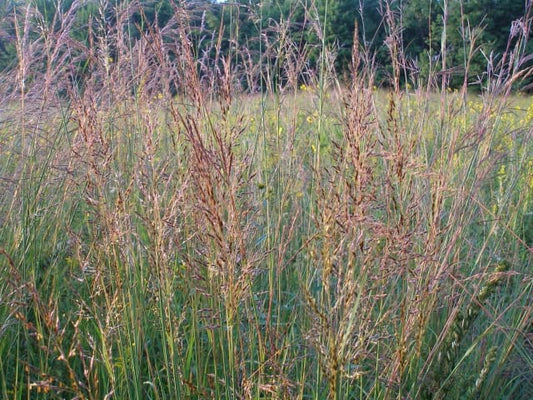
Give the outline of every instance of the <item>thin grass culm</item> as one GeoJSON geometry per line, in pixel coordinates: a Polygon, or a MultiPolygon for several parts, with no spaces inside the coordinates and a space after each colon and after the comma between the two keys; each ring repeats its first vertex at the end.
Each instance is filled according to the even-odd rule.
{"type": "Polygon", "coordinates": [[[533,124],[531,34],[533,15],[531,2],[502,1],[502,10],[487,9],[488,0],[405,1],[383,0],[224,1],[28,0],[0,3],[0,399],[384,399],[533,399],[533,124]]]}

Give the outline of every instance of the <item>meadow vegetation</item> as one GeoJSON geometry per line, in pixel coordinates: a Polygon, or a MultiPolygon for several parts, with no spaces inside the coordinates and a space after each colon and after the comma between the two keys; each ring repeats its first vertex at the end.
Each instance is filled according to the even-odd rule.
{"type": "MultiPolygon", "coordinates": [[[[57,13],[51,28],[31,4],[9,16],[16,30],[16,68],[1,73],[0,90],[0,398],[11,399],[528,399],[533,397],[533,99],[514,88],[532,75],[525,50],[532,19],[527,12],[500,61],[488,60],[487,72],[473,85],[449,86],[449,69],[438,70],[423,84],[405,72],[394,12],[384,16],[391,72],[388,85],[377,85],[372,56],[355,37],[348,74],[336,74],[333,48],[322,46],[315,67],[306,62],[306,51],[281,30],[265,35],[263,53],[277,56],[246,65],[246,49],[236,45],[222,52],[215,33],[210,51],[197,55],[197,33],[190,34],[186,4],[177,1],[166,26],[146,25],[136,40],[127,38],[135,5],[116,6],[112,26],[94,18],[86,42],[68,34],[75,20],[76,5],[57,13]]],[[[325,19],[318,14],[315,28],[319,38],[325,19]]]]}

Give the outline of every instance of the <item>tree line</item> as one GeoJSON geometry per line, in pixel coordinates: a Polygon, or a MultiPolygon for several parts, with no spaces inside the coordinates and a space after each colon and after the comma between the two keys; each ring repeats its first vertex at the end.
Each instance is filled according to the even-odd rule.
{"type": "MultiPolygon", "coordinates": [[[[134,10],[129,16],[127,35],[130,41],[135,41],[151,26],[162,30],[176,15],[178,9],[187,11],[187,30],[196,55],[207,59],[214,54],[235,57],[236,62],[251,68],[259,63],[269,64],[271,73],[269,77],[261,77],[261,83],[284,79],[283,74],[275,74],[282,57],[293,57],[293,63],[305,63],[307,71],[319,71],[324,61],[341,76],[350,70],[354,40],[364,56],[364,61],[375,66],[377,84],[387,84],[393,72],[393,58],[401,66],[401,83],[427,84],[436,71],[445,71],[447,83],[452,86],[474,83],[486,75],[518,46],[529,46],[520,53],[528,55],[531,46],[521,39],[529,37],[531,3],[523,0],[237,0],[221,2],[206,0],[61,0],[6,0],[0,6],[0,71],[17,68],[17,40],[21,40],[22,12],[32,5],[36,11],[33,16],[42,30],[29,33],[37,36],[49,29],[61,29],[60,14],[75,13],[68,34],[74,40],[87,43],[96,30],[103,30],[114,23],[117,7],[131,6],[134,10]],[[325,59],[322,54],[326,48],[330,56],[325,59]]],[[[244,86],[254,86],[252,79],[243,74],[244,86]]],[[[524,64],[530,60],[526,57],[515,61],[524,64]]]]}

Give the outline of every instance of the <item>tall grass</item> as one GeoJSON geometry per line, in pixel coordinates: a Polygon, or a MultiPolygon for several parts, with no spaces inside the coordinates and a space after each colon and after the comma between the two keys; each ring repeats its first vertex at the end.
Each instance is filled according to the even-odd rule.
{"type": "MultiPolygon", "coordinates": [[[[187,3],[175,2],[173,17],[166,26],[133,26],[131,16],[143,12],[136,2],[114,7],[103,1],[88,28],[88,41],[76,40],[71,34],[81,2],[55,15],[51,29],[35,7],[16,8],[5,22],[16,32],[17,68],[2,73],[0,124],[0,261],[0,392],[2,398],[151,399],[185,398],[248,399],[530,398],[533,394],[532,312],[533,106],[529,99],[512,94],[512,85],[532,73],[522,63],[528,31],[513,31],[509,47],[500,64],[491,66],[479,94],[447,87],[447,65],[427,85],[409,78],[401,48],[401,20],[387,1],[382,4],[392,67],[390,88],[377,90],[371,54],[355,38],[349,80],[339,79],[332,68],[335,50],[322,41],[317,71],[307,60],[313,50],[291,40],[291,24],[256,27],[265,34],[257,56],[233,40],[227,53],[222,51],[222,31],[192,36],[187,3]],[[104,24],[112,12],[114,24],[104,24]],[[133,30],[142,29],[134,41],[133,30]]],[[[306,21],[320,36],[328,19],[311,3],[306,11],[306,21]]]]}

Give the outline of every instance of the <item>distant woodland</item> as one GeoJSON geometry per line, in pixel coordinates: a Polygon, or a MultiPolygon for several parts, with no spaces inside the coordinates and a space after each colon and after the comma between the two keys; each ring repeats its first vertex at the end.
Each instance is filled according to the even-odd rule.
{"type": "MultiPolygon", "coordinates": [[[[410,82],[425,85],[434,71],[445,71],[450,87],[477,83],[510,54],[519,36],[530,28],[522,22],[527,20],[528,6],[525,0],[239,0],[229,2],[215,2],[207,0],[149,0],[145,1],[117,0],[5,0],[0,3],[0,71],[17,68],[20,58],[17,54],[17,44],[33,34],[37,37],[43,33],[60,32],[62,24],[70,24],[69,34],[72,48],[78,43],[87,48],[95,38],[108,36],[107,27],[115,26],[116,18],[127,18],[127,32],[123,32],[131,43],[152,29],[170,29],[178,22],[185,26],[198,58],[216,52],[220,60],[225,56],[233,57],[244,66],[280,62],[275,50],[290,42],[310,70],[319,70],[320,51],[326,48],[329,52],[328,65],[341,75],[349,70],[354,39],[366,63],[372,63],[376,72],[375,81],[383,85],[390,83],[391,55],[397,53],[403,71],[402,84],[410,82]],[[30,5],[37,10],[29,26],[42,32],[24,32],[24,11],[30,5]]],[[[75,66],[78,76],[84,76],[83,60],[78,60],[75,66]]],[[[520,59],[520,63],[531,63],[528,57],[520,59]]],[[[254,85],[243,78],[243,86],[254,85]]],[[[270,79],[284,79],[281,75],[270,79]]]]}

